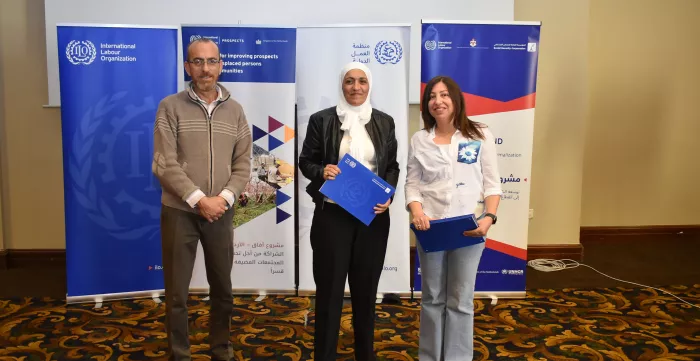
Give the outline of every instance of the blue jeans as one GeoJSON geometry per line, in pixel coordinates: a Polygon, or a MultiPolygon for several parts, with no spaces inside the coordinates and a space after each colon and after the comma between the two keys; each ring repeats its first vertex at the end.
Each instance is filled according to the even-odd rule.
{"type": "Polygon", "coordinates": [[[424,361],[473,361],[474,309],[473,303],[476,275],[480,259],[485,247],[484,243],[448,251],[425,253],[419,243],[418,249],[422,283],[421,288],[422,299],[421,304],[419,350],[419,360],[424,361]]]}

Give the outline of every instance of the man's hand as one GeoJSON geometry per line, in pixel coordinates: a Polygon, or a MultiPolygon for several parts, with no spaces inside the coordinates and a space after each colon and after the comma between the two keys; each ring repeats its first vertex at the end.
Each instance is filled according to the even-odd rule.
{"type": "Polygon", "coordinates": [[[206,219],[211,223],[217,220],[226,212],[228,204],[225,199],[219,196],[214,197],[204,197],[198,202],[198,206],[200,215],[206,219]]]}

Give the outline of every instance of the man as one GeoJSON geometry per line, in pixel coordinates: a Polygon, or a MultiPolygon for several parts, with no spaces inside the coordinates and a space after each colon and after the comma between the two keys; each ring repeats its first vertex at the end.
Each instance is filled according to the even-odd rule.
{"type": "Polygon", "coordinates": [[[184,67],[192,80],[185,90],[163,99],[159,105],[155,122],[153,171],[162,185],[161,231],[166,303],[166,323],[169,353],[169,360],[190,360],[187,300],[198,243],[201,239],[210,293],[211,304],[209,341],[213,360],[232,360],[233,352],[230,342],[230,327],[233,305],[231,274],[233,262],[233,205],[250,178],[251,133],[241,105],[230,97],[229,91],[217,82],[223,68],[217,44],[208,39],[198,39],[189,44],[184,67]]]}

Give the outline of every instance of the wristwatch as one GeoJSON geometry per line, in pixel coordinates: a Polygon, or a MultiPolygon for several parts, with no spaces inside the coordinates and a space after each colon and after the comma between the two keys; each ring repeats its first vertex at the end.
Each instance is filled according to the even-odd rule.
{"type": "Polygon", "coordinates": [[[484,215],[485,217],[489,217],[493,220],[492,224],[496,224],[497,220],[497,216],[495,214],[489,213],[485,213],[484,215]]]}

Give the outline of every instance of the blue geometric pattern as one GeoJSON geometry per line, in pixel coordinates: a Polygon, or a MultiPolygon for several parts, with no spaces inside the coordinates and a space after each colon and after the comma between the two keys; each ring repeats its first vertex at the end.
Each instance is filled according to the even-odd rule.
{"type": "Polygon", "coordinates": [[[292,216],[279,208],[276,208],[277,213],[277,217],[276,223],[278,224],[282,222],[291,217],[292,216]]]}
{"type": "Polygon", "coordinates": [[[269,140],[269,151],[271,151],[282,145],[284,143],[271,135],[270,134],[268,138],[269,140]]]}
{"type": "Polygon", "coordinates": [[[253,126],[253,141],[256,141],[266,135],[268,133],[254,125],[253,126]]]}
{"type": "MultiPolygon", "coordinates": [[[[255,142],[260,140],[267,136],[267,144],[265,144],[264,140],[254,145],[258,148],[254,153],[264,153],[266,154],[285,144],[285,142],[272,135],[271,133],[283,127],[284,127],[283,137],[287,141],[294,139],[294,130],[288,127],[279,121],[268,115],[268,132],[255,125],[252,126],[252,133],[253,141],[255,142]]],[[[275,201],[276,205],[276,223],[278,224],[290,218],[290,214],[279,208],[279,206],[289,201],[292,197],[282,192],[278,189],[276,193],[275,201]]]]}
{"type": "Polygon", "coordinates": [[[286,125],[270,116],[268,119],[268,130],[266,131],[255,125],[252,126],[252,132],[253,142],[260,140],[267,136],[268,143],[263,142],[256,144],[267,151],[272,151],[294,138],[294,129],[287,127],[286,125]],[[274,136],[270,133],[284,127],[284,131],[282,133],[283,141],[274,136]]]}
{"type": "Polygon", "coordinates": [[[279,190],[277,190],[276,193],[276,206],[279,206],[287,201],[291,199],[292,198],[279,190]]]}

